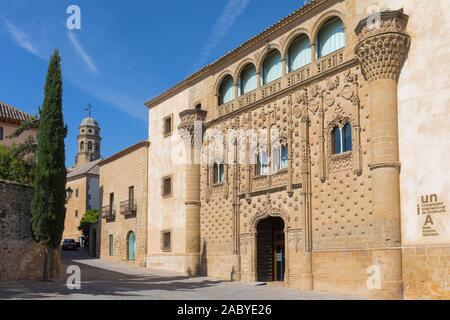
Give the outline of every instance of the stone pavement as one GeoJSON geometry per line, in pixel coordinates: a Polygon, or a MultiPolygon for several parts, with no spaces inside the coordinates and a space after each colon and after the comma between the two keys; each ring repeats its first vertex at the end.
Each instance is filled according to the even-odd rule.
{"type": "Polygon", "coordinates": [[[49,282],[26,281],[22,282],[0,282],[0,299],[20,299],[95,300],[99,299],[138,300],[156,300],[160,299],[167,300],[333,300],[356,299],[360,298],[343,295],[303,291],[270,285],[258,286],[257,284],[236,282],[228,282],[206,277],[199,277],[191,278],[174,273],[151,270],[123,264],[111,263],[95,259],[89,259],[82,250],[77,252],[64,252],[61,279],[49,282]],[[78,265],[81,269],[81,290],[69,290],[66,285],[66,280],[69,275],[64,273],[69,265],[78,265]]]}

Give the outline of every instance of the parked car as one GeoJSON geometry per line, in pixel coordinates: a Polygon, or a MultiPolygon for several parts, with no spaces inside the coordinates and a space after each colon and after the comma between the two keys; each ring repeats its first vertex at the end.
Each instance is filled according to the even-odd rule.
{"type": "Polygon", "coordinates": [[[77,250],[77,244],[75,240],[73,239],[64,239],[63,243],[62,244],[62,250],[77,250]]]}

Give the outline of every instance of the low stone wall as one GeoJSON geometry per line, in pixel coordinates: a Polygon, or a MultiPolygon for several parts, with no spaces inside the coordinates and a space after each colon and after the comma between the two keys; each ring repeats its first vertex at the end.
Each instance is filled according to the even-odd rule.
{"type": "MultiPolygon", "coordinates": [[[[27,280],[35,280],[42,279],[45,247],[35,242],[32,236],[31,221],[31,212],[30,208],[33,192],[31,187],[0,180],[0,281],[27,280]]],[[[55,250],[56,255],[55,257],[57,267],[60,259],[59,250],[55,250]]],[[[59,272],[58,266],[56,271],[59,272]]]]}

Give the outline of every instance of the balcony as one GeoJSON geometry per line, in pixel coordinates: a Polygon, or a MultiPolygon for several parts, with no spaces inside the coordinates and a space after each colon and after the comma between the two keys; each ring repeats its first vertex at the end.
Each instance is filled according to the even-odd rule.
{"type": "Polygon", "coordinates": [[[220,118],[240,109],[244,108],[259,101],[270,97],[286,89],[289,89],[307,82],[314,78],[318,78],[323,74],[341,65],[346,62],[345,57],[347,56],[346,51],[349,48],[342,48],[328,55],[318,59],[307,65],[298,69],[288,73],[280,78],[258,88],[258,89],[239,97],[225,104],[217,106],[217,116],[220,118]]]}
{"type": "Polygon", "coordinates": [[[116,213],[116,209],[115,211],[114,206],[106,206],[102,207],[102,218],[105,219],[111,219],[115,218],[116,213]]]}
{"type": "Polygon", "coordinates": [[[334,68],[338,66],[344,62],[344,49],[341,49],[328,55],[320,59],[316,62],[316,70],[317,74],[320,74],[324,72],[334,68]]]}
{"type": "Polygon", "coordinates": [[[137,205],[136,200],[130,200],[132,201],[126,200],[128,201],[122,201],[120,204],[120,213],[125,216],[132,215],[136,214],[137,210],[137,205]]]}

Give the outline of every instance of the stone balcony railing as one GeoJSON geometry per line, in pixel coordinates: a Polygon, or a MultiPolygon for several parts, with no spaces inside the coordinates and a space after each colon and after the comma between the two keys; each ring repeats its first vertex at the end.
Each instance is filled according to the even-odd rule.
{"type": "Polygon", "coordinates": [[[343,48],[317,60],[312,63],[294,71],[290,72],[278,79],[258,88],[258,89],[239,97],[225,104],[218,106],[218,111],[217,115],[219,118],[259,101],[265,99],[274,95],[281,91],[303,83],[314,77],[322,74],[339,66],[345,62],[345,53],[347,49],[343,48]]]}

